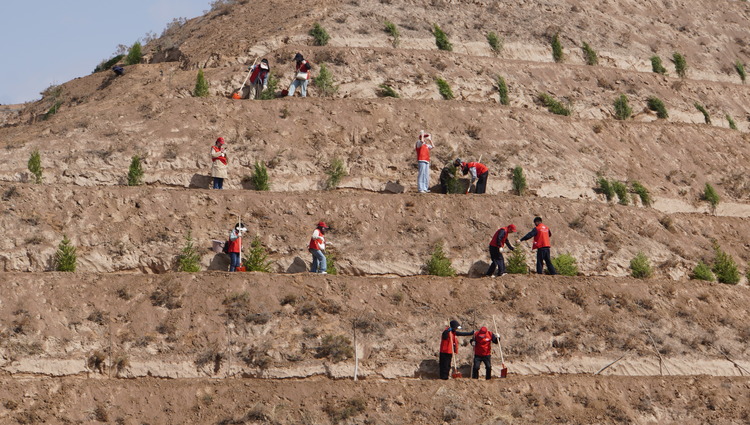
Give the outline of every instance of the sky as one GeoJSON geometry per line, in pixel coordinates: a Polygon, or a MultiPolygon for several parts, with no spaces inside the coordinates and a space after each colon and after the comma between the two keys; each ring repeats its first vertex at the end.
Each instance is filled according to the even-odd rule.
{"type": "Polygon", "coordinates": [[[192,18],[201,15],[210,8],[211,0],[127,0],[123,1],[101,0],[3,0],[0,20],[0,104],[14,104],[41,99],[40,92],[52,85],[90,74],[101,61],[112,57],[120,44],[131,45],[150,32],[160,35],[168,23],[179,17],[192,18]]]}

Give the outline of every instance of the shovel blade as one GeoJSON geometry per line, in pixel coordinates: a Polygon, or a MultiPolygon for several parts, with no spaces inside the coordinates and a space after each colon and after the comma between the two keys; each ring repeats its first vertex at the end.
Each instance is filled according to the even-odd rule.
{"type": "Polygon", "coordinates": [[[463,378],[462,373],[460,372],[455,372],[457,373],[453,373],[452,376],[453,379],[462,378],[463,378]]]}
{"type": "Polygon", "coordinates": [[[507,367],[503,367],[500,371],[500,377],[502,378],[506,378],[507,376],[508,371],[507,367]]]}
{"type": "Polygon", "coordinates": [[[238,100],[236,99],[241,99],[241,95],[237,92],[235,92],[234,94],[233,92],[232,99],[238,100]]]}

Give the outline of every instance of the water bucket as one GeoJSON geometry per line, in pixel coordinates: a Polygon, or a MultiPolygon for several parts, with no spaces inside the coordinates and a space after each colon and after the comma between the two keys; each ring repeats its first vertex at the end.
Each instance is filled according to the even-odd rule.
{"type": "Polygon", "coordinates": [[[225,242],[224,241],[216,240],[212,240],[212,248],[213,252],[218,253],[222,253],[223,251],[223,246],[225,242]]]}

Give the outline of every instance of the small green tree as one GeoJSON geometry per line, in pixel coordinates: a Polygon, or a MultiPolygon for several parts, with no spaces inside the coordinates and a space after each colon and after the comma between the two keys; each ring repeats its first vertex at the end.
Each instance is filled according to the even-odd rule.
{"type": "Polygon", "coordinates": [[[279,79],[275,73],[271,73],[268,78],[267,87],[261,93],[259,97],[260,100],[270,100],[276,98],[276,93],[278,89],[279,79]]]}
{"type": "Polygon", "coordinates": [[[502,76],[497,76],[497,86],[499,94],[499,100],[500,104],[505,105],[509,105],[509,90],[505,80],[502,76]]]}
{"type": "Polygon", "coordinates": [[[744,65],[739,59],[735,63],[735,68],[740,77],[743,84],[746,82],[746,73],[744,65]]]}
{"type": "Polygon", "coordinates": [[[527,188],[527,184],[526,179],[521,166],[515,166],[512,172],[512,189],[515,194],[519,196],[523,196],[527,188]]]}
{"type": "Polygon", "coordinates": [[[265,246],[262,243],[259,236],[256,235],[251,242],[249,253],[244,259],[243,264],[247,271],[255,271],[269,273],[271,272],[271,266],[272,262],[266,259],[268,257],[265,246]]]}
{"type": "Polygon", "coordinates": [[[268,173],[267,168],[263,162],[256,161],[254,165],[254,169],[253,173],[250,177],[250,181],[256,191],[269,191],[270,189],[269,177],[268,173]]]}
{"type": "Polygon", "coordinates": [[[701,261],[695,267],[690,275],[690,279],[707,281],[711,282],[715,281],[715,277],[710,267],[701,261]]]}
{"type": "Polygon", "coordinates": [[[140,42],[136,41],[129,50],[125,60],[126,65],[133,65],[141,63],[142,59],[142,46],[140,42]]]}
{"type": "Polygon", "coordinates": [[[330,39],[330,35],[328,33],[320,24],[316,22],[313,26],[313,28],[309,31],[309,35],[313,37],[314,45],[319,46],[323,46],[327,45],[330,39]]]}
{"type": "Polygon", "coordinates": [[[446,181],[447,183],[447,194],[455,194],[464,193],[463,187],[460,179],[457,173],[459,168],[452,164],[448,166],[448,173],[446,181]]]}
{"type": "Polygon", "coordinates": [[[348,174],[346,170],[345,165],[343,160],[339,158],[333,158],[326,172],[328,178],[326,182],[326,190],[332,190],[338,187],[344,177],[348,174]]]}
{"type": "Polygon", "coordinates": [[[675,52],[672,59],[677,73],[680,78],[685,78],[687,73],[688,66],[685,58],[682,54],[675,52]]]}
{"type": "Polygon", "coordinates": [[[658,98],[654,96],[650,96],[647,101],[647,107],[651,110],[656,112],[659,119],[664,119],[668,118],[668,114],[665,106],[663,102],[658,98]]]}
{"type": "Polygon", "coordinates": [[[397,91],[390,86],[385,84],[381,84],[379,87],[380,91],[379,89],[378,95],[381,97],[387,97],[400,98],[400,96],[397,91]]]}
{"type": "Polygon", "coordinates": [[[631,260],[630,265],[631,273],[632,277],[640,279],[646,279],[652,275],[652,268],[649,260],[647,256],[642,252],[638,252],[638,254],[631,260]]]}
{"type": "Polygon", "coordinates": [[[731,115],[727,114],[726,117],[730,129],[734,130],[738,130],[737,126],[734,120],[731,115]]]}
{"type": "Polygon", "coordinates": [[[718,281],[718,282],[733,285],[738,283],[740,279],[740,275],[737,264],[731,256],[723,251],[721,249],[717,241],[714,241],[713,246],[715,257],[712,269],[718,281]]]}
{"type": "Polygon", "coordinates": [[[142,184],[144,173],[141,162],[140,156],[134,155],[131,160],[127,177],[127,182],[128,186],[138,186],[142,184]]]}
{"type": "Polygon", "coordinates": [[[444,251],[443,243],[439,241],[433,248],[432,253],[430,258],[424,267],[426,274],[437,276],[456,276],[456,271],[452,266],[452,262],[446,255],[444,251]]]}
{"type": "Polygon", "coordinates": [[[489,32],[486,36],[489,45],[490,45],[491,49],[494,54],[498,54],[502,52],[504,43],[503,39],[494,32],[489,32]]]}
{"type": "Polygon", "coordinates": [[[609,180],[603,177],[599,177],[597,181],[598,186],[598,190],[602,193],[604,193],[608,202],[613,200],[615,196],[615,192],[613,186],[609,180]]]}
{"type": "Polygon", "coordinates": [[[582,42],[582,49],[587,65],[593,66],[598,65],[598,56],[595,50],[588,45],[586,42],[582,42]]]}
{"type": "Polygon", "coordinates": [[[435,23],[433,26],[433,34],[435,38],[436,44],[439,50],[452,51],[452,45],[449,40],[447,34],[435,23]]]}
{"type": "Polygon", "coordinates": [[[337,264],[336,266],[337,260],[337,253],[333,248],[329,247],[325,250],[326,264],[327,268],[326,273],[330,275],[338,275],[337,264]]]}
{"type": "Polygon", "coordinates": [[[37,184],[41,184],[43,181],[43,168],[41,164],[41,157],[38,149],[35,149],[30,155],[27,165],[28,169],[34,177],[34,182],[37,184]]]}
{"type": "Polygon", "coordinates": [[[715,213],[717,207],[720,201],[720,198],[717,192],[710,183],[706,183],[703,194],[702,195],[702,199],[708,202],[712,213],[715,213]]]}
{"type": "Polygon", "coordinates": [[[566,276],[577,276],[579,272],[576,259],[569,253],[565,253],[555,257],[551,259],[554,267],[559,274],[566,276]]]}
{"type": "Polygon", "coordinates": [[[559,35],[555,34],[552,38],[551,43],[553,58],[555,62],[559,63],[563,62],[564,58],[563,48],[561,43],[559,39],[559,35]]]}
{"type": "Polygon", "coordinates": [[[655,55],[650,58],[652,66],[652,72],[664,75],[668,74],[666,69],[663,65],[662,61],[660,57],[656,55],[655,55]]]}
{"type": "Polygon", "coordinates": [[[632,114],[632,109],[629,105],[628,97],[622,93],[618,98],[615,99],[614,104],[615,114],[615,118],[619,120],[626,120],[630,118],[632,114]]]}
{"type": "Polygon", "coordinates": [[[611,182],[612,188],[617,196],[619,204],[624,205],[628,205],[630,201],[627,187],[623,182],[616,181],[611,182]]]}
{"type": "Polygon", "coordinates": [[[332,72],[329,70],[325,64],[322,64],[319,71],[318,75],[313,78],[313,82],[320,92],[322,96],[329,97],[333,95],[338,92],[338,85],[335,85],[332,72]]]}
{"type": "Polygon", "coordinates": [[[517,247],[508,257],[508,262],[506,272],[512,274],[528,274],[529,270],[526,261],[526,253],[521,247],[517,247]]]}
{"type": "Polygon", "coordinates": [[[645,206],[651,206],[652,200],[650,194],[646,187],[641,184],[641,183],[637,181],[633,181],[631,184],[632,191],[638,195],[641,199],[641,203],[645,206]]]}
{"type": "Polygon", "coordinates": [[[710,114],[708,112],[704,106],[696,102],[694,105],[696,108],[698,110],[703,114],[705,123],[707,124],[711,124],[710,114]]]}
{"type": "Polygon", "coordinates": [[[55,254],[54,261],[56,271],[67,272],[75,272],[77,264],[77,258],[76,249],[65,234],[55,254]]]}
{"type": "Polygon", "coordinates": [[[178,258],[178,271],[183,272],[188,272],[193,273],[201,271],[200,260],[200,256],[196,248],[190,231],[189,230],[185,238],[185,244],[178,258]]]}
{"type": "Polygon", "coordinates": [[[389,34],[392,38],[392,43],[393,47],[398,47],[400,40],[400,33],[397,26],[392,22],[386,20],[384,23],[384,28],[385,32],[389,34]]]}
{"type": "Polygon", "coordinates": [[[435,80],[441,95],[445,100],[450,100],[455,98],[453,94],[450,86],[447,81],[439,77],[435,80]]]}
{"type": "Polygon", "coordinates": [[[539,101],[546,107],[547,107],[548,111],[554,114],[566,116],[569,116],[571,113],[570,109],[557,100],[551,96],[545,93],[539,93],[538,96],[539,101]]]}
{"type": "Polygon", "coordinates": [[[199,69],[196,80],[196,82],[193,93],[194,97],[209,97],[209,86],[202,69],[199,69]]]}
{"type": "Polygon", "coordinates": [[[123,54],[119,54],[109,59],[103,61],[98,65],[96,66],[93,72],[95,73],[105,71],[110,69],[126,56],[123,54]]]}

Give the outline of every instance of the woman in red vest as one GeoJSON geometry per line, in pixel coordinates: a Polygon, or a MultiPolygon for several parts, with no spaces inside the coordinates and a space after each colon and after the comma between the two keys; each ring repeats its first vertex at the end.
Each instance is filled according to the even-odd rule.
{"type": "Polygon", "coordinates": [[[216,141],[214,146],[212,146],[211,151],[212,169],[211,174],[213,178],[213,189],[223,189],[223,182],[226,177],[227,179],[227,161],[225,141],[223,137],[219,137],[216,141]]]}
{"type": "Polygon", "coordinates": [[[247,230],[242,223],[238,223],[230,233],[228,243],[227,251],[230,257],[230,272],[235,272],[240,265],[240,255],[242,243],[242,237],[247,230]]]}
{"type": "Polygon", "coordinates": [[[327,263],[325,253],[326,246],[325,233],[329,228],[326,223],[321,221],[318,224],[312,235],[308,248],[309,251],[312,255],[312,262],[310,271],[313,273],[327,274],[327,263]]]}
{"type": "Polygon", "coordinates": [[[543,274],[544,263],[546,263],[550,275],[557,275],[556,270],[551,261],[550,247],[551,231],[547,226],[542,223],[542,217],[534,217],[534,228],[522,238],[516,241],[517,244],[523,241],[533,238],[532,250],[537,249],[537,255],[536,270],[538,274],[543,274]]]}
{"type": "Polygon", "coordinates": [[[470,341],[474,346],[474,357],[472,371],[472,378],[478,379],[480,366],[484,362],[486,373],[486,380],[491,379],[491,343],[498,344],[499,342],[496,336],[485,327],[481,327],[479,331],[475,333],[470,341]]]}
{"type": "Polygon", "coordinates": [[[439,373],[440,379],[446,380],[449,379],[451,365],[453,354],[458,352],[458,343],[457,336],[468,336],[473,335],[473,331],[466,332],[460,331],[461,327],[458,321],[454,320],[451,320],[449,325],[442,333],[441,338],[439,358],[439,373]]]}
{"type": "Polygon", "coordinates": [[[289,87],[287,96],[292,97],[297,87],[300,87],[300,93],[301,97],[306,97],[308,84],[310,77],[310,73],[312,66],[308,61],[304,59],[301,53],[296,53],[294,59],[296,64],[295,67],[295,75],[292,82],[289,87]]]}
{"type": "Polygon", "coordinates": [[[254,99],[260,99],[262,91],[267,89],[268,80],[270,72],[270,68],[268,60],[264,58],[261,60],[260,64],[250,67],[251,73],[249,80],[252,88],[250,92],[254,94],[254,99]]]}
{"type": "Polygon", "coordinates": [[[434,147],[432,143],[431,135],[427,134],[422,131],[415,146],[418,164],[418,193],[425,193],[429,192],[429,178],[430,156],[430,150],[434,147]]]}

